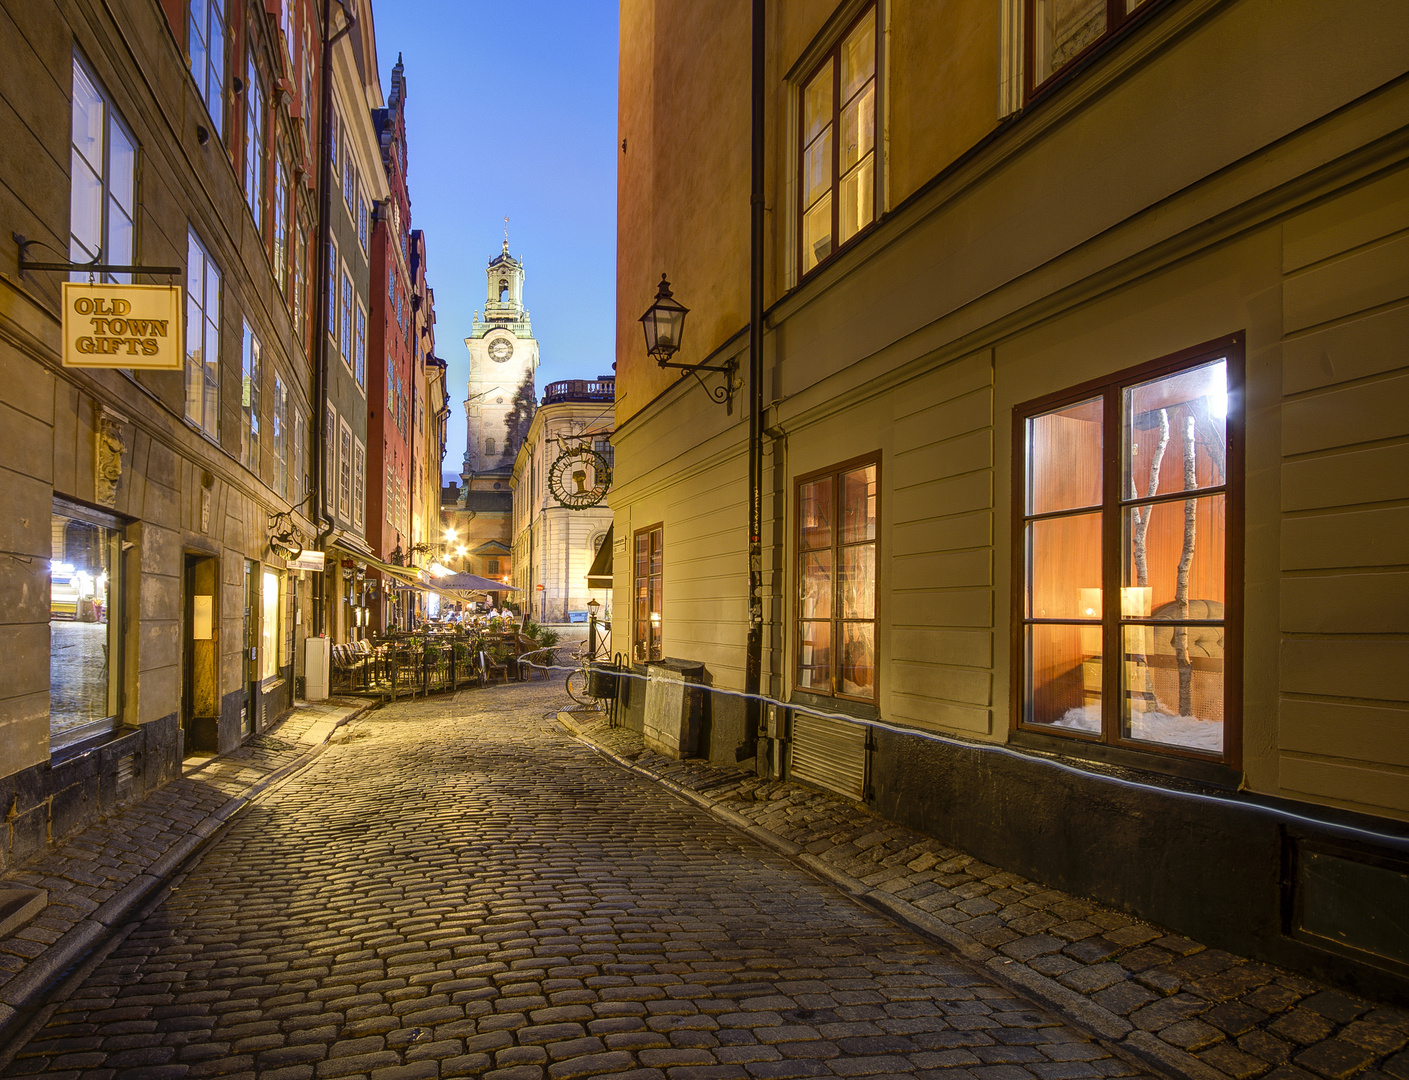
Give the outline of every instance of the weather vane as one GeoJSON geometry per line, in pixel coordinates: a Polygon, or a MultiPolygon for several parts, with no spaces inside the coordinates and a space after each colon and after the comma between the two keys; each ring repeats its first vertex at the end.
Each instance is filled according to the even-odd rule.
{"type": "Polygon", "coordinates": [[[508,216],[503,217],[504,225],[504,242],[507,246],[508,237],[507,236],[507,228],[510,220],[508,216]]]}

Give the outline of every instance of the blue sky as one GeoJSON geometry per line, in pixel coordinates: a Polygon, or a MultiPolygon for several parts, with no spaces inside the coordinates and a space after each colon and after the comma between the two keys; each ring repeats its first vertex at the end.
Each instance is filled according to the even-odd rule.
{"type": "Polygon", "coordinates": [[[452,411],[444,471],[458,475],[465,446],[464,412],[468,359],[463,341],[484,298],[486,264],[500,249],[507,214],[511,252],[525,263],[525,299],[540,346],[539,393],[548,382],[610,374],[614,351],[616,150],[617,6],[614,0],[541,0],[500,4],[477,0],[374,0],[374,18],[383,93],[389,92],[391,67],[403,55],[407,85],[408,167],[413,227],[426,231],[428,280],[436,297],[436,353],[448,362],[452,411]]]}

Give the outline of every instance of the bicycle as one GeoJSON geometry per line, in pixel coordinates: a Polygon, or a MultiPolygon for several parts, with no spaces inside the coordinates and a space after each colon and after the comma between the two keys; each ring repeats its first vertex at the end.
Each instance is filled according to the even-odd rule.
{"type": "Polygon", "coordinates": [[[610,624],[598,621],[596,625],[600,635],[597,640],[595,649],[589,649],[586,642],[570,657],[578,662],[578,666],[567,675],[565,685],[569,697],[580,705],[591,707],[595,707],[598,700],[590,694],[592,666],[597,662],[607,663],[610,659],[610,624]]]}

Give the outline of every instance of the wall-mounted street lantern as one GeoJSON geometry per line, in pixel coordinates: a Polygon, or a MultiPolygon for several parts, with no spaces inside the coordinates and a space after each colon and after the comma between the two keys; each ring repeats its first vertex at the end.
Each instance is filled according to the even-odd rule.
{"type": "Polygon", "coordinates": [[[685,318],[689,310],[673,297],[666,274],[662,273],[657,293],[653,303],[641,317],[648,355],[652,356],[661,368],[676,368],[694,376],[714,402],[726,404],[726,411],[732,412],[732,399],[737,362],[731,359],[721,366],[677,364],[670,360],[680,348],[685,318]],[[726,378],[722,387],[708,388],[700,377],[700,372],[724,373],[726,378]]]}

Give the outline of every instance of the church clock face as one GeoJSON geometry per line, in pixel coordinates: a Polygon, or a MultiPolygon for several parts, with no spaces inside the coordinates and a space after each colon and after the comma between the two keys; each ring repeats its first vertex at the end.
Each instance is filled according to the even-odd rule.
{"type": "Polygon", "coordinates": [[[497,363],[504,363],[512,357],[514,350],[513,344],[509,340],[502,338],[497,338],[488,345],[488,356],[497,363]]]}

